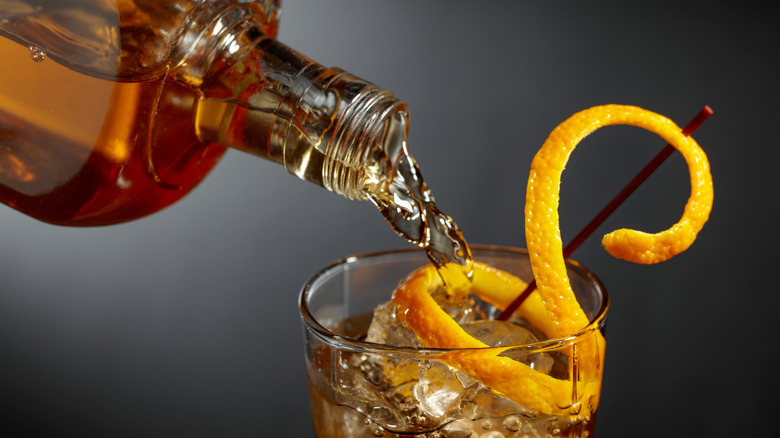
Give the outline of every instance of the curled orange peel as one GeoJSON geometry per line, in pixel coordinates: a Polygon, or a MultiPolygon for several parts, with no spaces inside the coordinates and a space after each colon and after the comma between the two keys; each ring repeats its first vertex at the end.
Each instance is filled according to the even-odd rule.
{"type": "MultiPolygon", "coordinates": [[[[618,124],[634,125],[656,133],[681,152],[690,169],[692,192],[681,219],[669,229],[655,234],[642,233],[634,230],[619,230],[604,236],[603,245],[614,256],[641,263],[655,263],[666,260],[688,248],[708,218],[712,203],[713,191],[707,158],[693,139],[684,135],[678,126],[663,116],[632,106],[606,105],[579,112],[556,127],[533,160],[526,195],[526,238],[537,289],[516,311],[551,338],[568,339],[579,338],[572,348],[577,350],[577,369],[567,380],[557,379],[501,354],[509,348],[491,348],[468,334],[438,305],[428,292],[443,286],[442,277],[449,286],[452,268],[437,272],[431,265],[414,271],[399,285],[393,296],[399,319],[416,333],[425,348],[458,349],[442,353],[439,358],[449,365],[471,376],[529,409],[551,414],[582,414],[598,404],[605,341],[598,328],[590,323],[576,299],[570,285],[563,256],[557,211],[561,173],[574,147],[585,137],[600,127],[618,124]]],[[[525,288],[525,283],[505,272],[475,261],[470,291],[501,310],[525,288]]],[[[467,285],[456,283],[458,290],[453,295],[460,296],[467,285]]]]}
{"type": "Polygon", "coordinates": [[[636,126],[658,134],[682,154],[690,170],[691,194],[680,220],[669,229],[655,234],[626,229],[617,230],[605,236],[602,243],[606,250],[615,257],[646,264],[664,261],[685,250],[690,246],[708,218],[713,200],[713,188],[707,157],[692,137],[686,136],[674,122],[658,114],[634,106],[606,105],[591,108],[575,114],[554,129],[532,161],[526,196],[525,217],[526,240],[532,267],[540,294],[560,336],[572,333],[589,323],[573,294],[566,271],[559,227],[558,205],[560,177],[571,153],[580,141],[595,130],[605,126],[622,124],[636,126]]]}

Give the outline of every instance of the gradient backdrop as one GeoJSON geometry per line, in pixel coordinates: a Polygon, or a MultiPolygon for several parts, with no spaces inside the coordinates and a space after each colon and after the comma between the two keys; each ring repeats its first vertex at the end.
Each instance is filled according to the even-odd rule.
{"type": "MultiPolygon", "coordinates": [[[[612,295],[606,370],[597,431],[600,437],[769,435],[775,429],[772,404],[780,387],[775,378],[778,291],[774,252],[778,244],[777,208],[778,26],[768,4],[710,2],[540,1],[446,1],[286,0],[279,39],[324,64],[339,66],[396,92],[412,109],[411,147],[441,208],[458,220],[470,242],[523,246],[522,207],[529,162],[552,128],[575,111],[604,103],[634,104],[657,111],[684,125],[706,104],[716,112],[695,136],[710,156],[717,196],[711,219],[690,251],[667,263],[646,268],[610,258],[592,238],[574,256],[601,276],[612,295]]],[[[321,266],[345,255],[403,245],[368,203],[353,203],[286,174],[282,167],[232,151],[205,182],[184,200],[159,214],[128,224],[96,229],[70,229],[43,224],[2,205],[0,212],[0,436],[201,437],[312,436],[297,301],[300,285],[321,266]]],[[[614,127],[588,138],[575,153],[563,178],[561,224],[566,241],[664,145],[656,136],[634,128],[614,127]]],[[[678,220],[689,191],[685,164],[675,155],[596,234],[627,226],[656,232],[678,220]]]]}

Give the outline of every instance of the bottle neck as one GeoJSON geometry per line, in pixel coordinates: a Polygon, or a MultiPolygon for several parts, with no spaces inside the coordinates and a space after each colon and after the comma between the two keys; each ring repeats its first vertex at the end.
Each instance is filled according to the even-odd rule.
{"type": "Polygon", "coordinates": [[[190,84],[200,95],[195,116],[196,131],[201,140],[216,142],[281,164],[291,173],[350,199],[367,200],[369,193],[391,178],[395,161],[404,151],[409,119],[407,106],[390,92],[337,68],[326,68],[263,33],[257,14],[243,4],[235,4],[222,10],[210,11],[211,15],[194,17],[198,31],[183,35],[179,53],[198,53],[181,57],[172,73],[176,80],[190,84]]]}

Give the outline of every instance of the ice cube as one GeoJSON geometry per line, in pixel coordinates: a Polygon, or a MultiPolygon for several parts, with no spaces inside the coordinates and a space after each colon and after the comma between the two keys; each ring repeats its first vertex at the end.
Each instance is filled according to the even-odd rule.
{"type": "Polygon", "coordinates": [[[408,361],[394,361],[381,355],[342,350],[337,352],[337,358],[332,371],[332,383],[334,391],[334,400],[336,404],[350,407],[378,425],[384,427],[407,424],[409,414],[403,394],[410,392],[411,378],[405,378],[406,374],[416,376],[416,367],[408,361]]]}
{"type": "Polygon", "coordinates": [[[471,322],[481,317],[478,310],[477,303],[478,298],[474,296],[462,297],[455,297],[450,294],[446,288],[442,287],[438,287],[428,292],[431,296],[441,308],[446,313],[455,321],[459,324],[463,324],[471,322]]]}
{"type": "Polygon", "coordinates": [[[396,307],[391,301],[378,305],[375,309],[372,321],[368,329],[366,340],[369,342],[397,346],[419,347],[421,346],[413,330],[403,326],[396,315],[396,307]]]}
{"type": "Polygon", "coordinates": [[[456,411],[464,389],[451,368],[440,361],[420,361],[420,374],[418,382],[414,387],[414,394],[420,410],[427,416],[440,421],[456,411]]]}
{"type": "MultiPolygon", "coordinates": [[[[378,343],[387,345],[418,348],[422,347],[414,331],[403,325],[397,316],[395,306],[391,300],[377,306],[374,310],[372,319],[365,338],[369,342],[378,343]]],[[[460,324],[472,322],[479,317],[483,317],[477,310],[474,298],[462,299],[452,299],[445,289],[440,287],[430,291],[432,297],[450,317],[460,324]]]]}
{"type": "MultiPolygon", "coordinates": [[[[473,337],[492,347],[507,347],[528,345],[538,341],[537,337],[528,329],[516,323],[496,320],[480,320],[461,325],[463,329],[473,337]]],[[[548,374],[555,361],[547,354],[535,352],[531,347],[519,347],[506,350],[502,355],[524,363],[534,369],[548,374]]]]}
{"type": "Polygon", "coordinates": [[[499,347],[521,345],[529,344],[537,341],[537,338],[527,329],[517,324],[509,322],[494,320],[480,320],[460,325],[462,328],[473,337],[492,347],[499,347]]]}

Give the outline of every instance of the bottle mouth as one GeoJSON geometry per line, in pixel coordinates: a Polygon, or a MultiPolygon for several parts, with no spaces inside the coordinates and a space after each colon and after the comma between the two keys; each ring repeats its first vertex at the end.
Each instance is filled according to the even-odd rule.
{"type": "Polygon", "coordinates": [[[330,143],[323,169],[323,181],[325,188],[353,200],[368,200],[368,193],[373,192],[377,186],[392,178],[392,172],[398,157],[405,152],[409,120],[409,112],[407,104],[397,99],[392,92],[369,84],[359,92],[345,110],[336,127],[330,143]]]}

